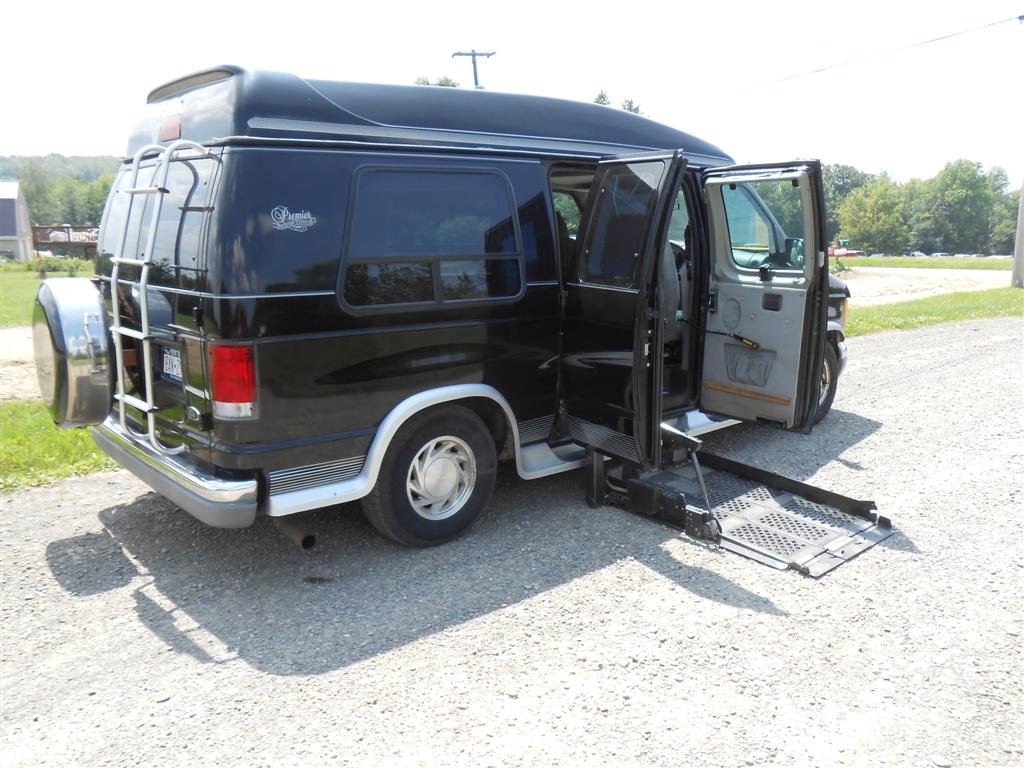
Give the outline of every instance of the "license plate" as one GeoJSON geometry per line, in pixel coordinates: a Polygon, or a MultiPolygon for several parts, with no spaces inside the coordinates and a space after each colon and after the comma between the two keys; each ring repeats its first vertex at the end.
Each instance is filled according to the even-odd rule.
{"type": "Polygon", "coordinates": [[[163,359],[162,372],[164,377],[180,382],[182,381],[182,373],[181,354],[180,350],[171,348],[163,348],[163,359]]]}

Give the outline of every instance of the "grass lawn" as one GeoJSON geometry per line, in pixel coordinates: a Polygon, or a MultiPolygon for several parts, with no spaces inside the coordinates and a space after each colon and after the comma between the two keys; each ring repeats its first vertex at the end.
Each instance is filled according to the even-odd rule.
{"type": "Polygon", "coordinates": [[[974,258],[951,258],[880,257],[872,258],[863,257],[857,258],[833,257],[830,263],[835,264],[837,260],[845,267],[887,267],[932,269],[939,268],[993,270],[1000,270],[1011,271],[1013,259],[974,258]]]}
{"type": "Polygon", "coordinates": [[[997,289],[939,295],[910,301],[851,309],[846,332],[848,336],[862,335],[885,330],[907,329],[942,323],[1005,316],[1024,316],[1024,289],[1008,287],[997,289]]]}
{"type": "Polygon", "coordinates": [[[38,275],[25,271],[3,270],[0,274],[0,327],[21,326],[31,325],[32,308],[39,283],[38,275]]]}
{"type": "Polygon", "coordinates": [[[84,474],[117,466],[97,449],[87,429],[57,429],[42,402],[9,402],[0,404],[0,490],[9,490],[20,486],[35,485],[73,475],[84,474]]]}

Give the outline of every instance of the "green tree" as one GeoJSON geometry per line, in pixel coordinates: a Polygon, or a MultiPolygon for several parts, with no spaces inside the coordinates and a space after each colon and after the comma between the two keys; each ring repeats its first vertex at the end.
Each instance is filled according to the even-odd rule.
{"type": "Polygon", "coordinates": [[[452,87],[457,88],[461,85],[458,82],[447,76],[440,77],[437,81],[432,83],[427,77],[421,76],[416,78],[413,84],[420,85],[429,85],[445,87],[452,87]]]}
{"type": "Polygon", "coordinates": [[[1018,211],[1021,199],[1021,190],[1004,193],[994,200],[992,220],[989,236],[987,252],[991,254],[1011,254],[1014,249],[1018,211]]]}
{"type": "Polygon", "coordinates": [[[750,182],[749,186],[763,201],[788,237],[806,237],[803,224],[801,200],[799,191],[788,183],[780,183],[776,181],[763,181],[759,182],[750,182]]]}
{"type": "Polygon", "coordinates": [[[986,177],[992,199],[992,209],[986,253],[1009,253],[1013,252],[1018,207],[1020,199],[1020,192],[1010,190],[1008,176],[1003,168],[997,166],[989,169],[986,177]]]}
{"type": "Polygon", "coordinates": [[[641,110],[640,105],[636,104],[632,99],[627,98],[622,102],[621,107],[623,110],[634,114],[642,114],[641,110]]]}
{"type": "Polygon", "coordinates": [[[7,179],[25,179],[33,175],[54,178],[66,176],[92,181],[107,173],[114,173],[120,164],[120,158],[112,156],[66,156],[54,153],[46,156],[0,156],[0,177],[7,179]]]}
{"type": "Polygon", "coordinates": [[[79,226],[95,226],[99,223],[108,193],[121,160],[115,157],[90,157],[82,156],[68,157],[53,154],[45,156],[0,157],[3,178],[19,179],[33,225],[68,224],[79,226]]]}
{"type": "Polygon", "coordinates": [[[568,231],[572,236],[578,234],[581,217],[581,213],[577,204],[571,196],[563,192],[556,192],[553,196],[555,210],[561,215],[568,231]]]}
{"type": "Polygon", "coordinates": [[[934,179],[925,180],[914,178],[903,184],[901,188],[904,216],[910,230],[908,249],[930,253],[942,250],[943,234],[940,230],[938,219],[936,215],[936,197],[934,179]]]}
{"type": "Polygon", "coordinates": [[[959,159],[946,164],[932,182],[933,186],[928,204],[933,216],[936,233],[941,239],[941,250],[953,252],[975,252],[987,247],[990,234],[994,197],[990,181],[983,172],[980,163],[959,159]]]}
{"type": "Polygon", "coordinates": [[[593,101],[596,104],[603,105],[605,106],[610,105],[610,100],[606,91],[607,90],[601,89],[593,101]]]}
{"type": "Polygon", "coordinates": [[[894,254],[903,251],[910,236],[910,231],[903,217],[902,202],[899,188],[887,175],[883,174],[875,180],[850,192],[839,205],[840,236],[849,240],[853,247],[867,251],[894,254]]]}
{"type": "Polygon", "coordinates": [[[836,164],[828,164],[823,167],[823,181],[826,210],[826,234],[828,242],[833,242],[840,228],[838,213],[839,205],[852,191],[865,185],[875,179],[874,175],[861,171],[850,165],[836,164]]]}

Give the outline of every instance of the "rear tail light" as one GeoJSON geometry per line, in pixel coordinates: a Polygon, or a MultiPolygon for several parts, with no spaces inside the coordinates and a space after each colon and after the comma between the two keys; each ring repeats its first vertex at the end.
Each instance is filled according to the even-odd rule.
{"type": "Polygon", "coordinates": [[[210,345],[211,383],[214,416],[223,419],[249,418],[255,415],[257,392],[254,350],[252,346],[240,346],[210,345]]]}

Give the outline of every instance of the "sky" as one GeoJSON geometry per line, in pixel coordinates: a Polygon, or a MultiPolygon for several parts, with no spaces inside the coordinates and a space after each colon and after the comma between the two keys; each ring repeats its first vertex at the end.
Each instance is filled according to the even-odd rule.
{"type": "Polygon", "coordinates": [[[150,89],[182,75],[224,63],[293,72],[311,78],[410,84],[419,76],[448,76],[472,88],[471,61],[450,58],[454,51],[493,50],[496,55],[479,63],[481,84],[488,89],[590,101],[603,88],[615,104],[631,97],[647,116],[715,143],[741,163],[816,158],[903,180],[935,175],[950,159],[965,158],[1006,169],[1015,188],[1024,182],[1024,25],[1015,21],[890,54],[885,51],[1024,14],[1024,0],[931,3],[869,0],[809,0],[605,3],[389,1],[372,3],[182,1],[150,6],[137,2],[64,3],[40,0],[7,4],[3,16],[6,33],[0,154],[124,154],[129,130],[150,89]]]}

